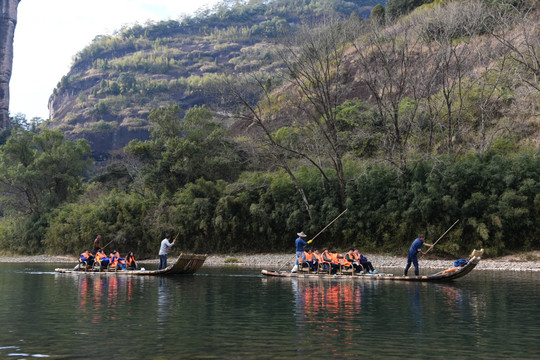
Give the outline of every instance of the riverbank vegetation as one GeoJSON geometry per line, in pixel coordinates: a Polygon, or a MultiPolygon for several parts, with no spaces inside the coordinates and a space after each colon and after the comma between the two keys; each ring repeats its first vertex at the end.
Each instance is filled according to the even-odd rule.
{"type": "MultiPolygon", "coordinates": [[[[92,245],[92,240],[98,232],[120,252],[133,250],[141,257],[154,256],[159,242],[167,232],[178,238],[178,247],[185,251],[217,253],[290,251],[297,232],[304,231],[311,238],[347,208],[347,213],[317,238],[317,245],[341,249],[354,245],[366,252],[404,253],[419,232],[434,240],[459,218],[460,222],[436,248],[440,253],[460,257],[481,246],[493,257],[511,251],[540,248],[540,178],[539,131],[540,108],[538,14],[534,1],[422,1],[413,8],[399,7],[413,2],[388,1],[387,7],[374,7],[369,20],[355,16],[314,26],[296,25],[274,44],[265,58],[273,66],[248,72],[206,75],[208,81],[200,81],[200,98],[210,93],[212,101],[183,108],[178,103],[155,107],[146,118],[151,138],[132,141],[104,166],[88,166],[90,151],[86,140],[66,140],[60,131],[35,128],[15,120],[0,149],[0,185],[1,189],[0,252],[77,254],[92,245]]],[[[103,82],[91,98],[104,97],[92,107],[94,121],[112,108],[113,101],[136,102],[142,94],[135,77],[123,75],[121,83],[103,82]],[[121,100],[131,93],[130,101],[121,100]]],[[[98,49],[96,42],[79,55],[78,64],[86,62],[102,70],[112,65],[125,74],[135,63],[96,58],[115,42],[98,49]]],[[[163,64],[162,58],[148,57],[136,63],[163,64]]],[[[158,30],[155,25],[131,29],[146,34],[158,30]]],[[[220,31],[221,36],[239,36],[237,31],[220,31]]],[[[233,6],[227,15],[232,17],[241,9],[233,6]]],[[[145,66],[145,71],[160,72],[159,67],[145,66]]],[[[275,30],[281,22],[276,20],[267,26],[275,30]]]]}

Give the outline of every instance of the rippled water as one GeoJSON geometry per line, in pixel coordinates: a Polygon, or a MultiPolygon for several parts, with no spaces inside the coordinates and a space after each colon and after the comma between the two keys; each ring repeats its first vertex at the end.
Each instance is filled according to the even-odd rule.
{"type": "Polygon", "coordinates": [[[473,358],[477,359],[510,358],[538,358],[540,351],[540,279],[538,273],[513,273],[474,271],[468,276],[453,283],[398,283],[325,279],[283,279],[261,277],[260,270],[229,268],[211,269],[203,268],[193,276],[131,278],[100,275],[57,274],[52,271],[58,264],[0,264],[0,358],[25,358],[38,357],[79,359],[98,358],[138,359],[254,359],[321,358],[327,356],[370,358],[473,358]]]}

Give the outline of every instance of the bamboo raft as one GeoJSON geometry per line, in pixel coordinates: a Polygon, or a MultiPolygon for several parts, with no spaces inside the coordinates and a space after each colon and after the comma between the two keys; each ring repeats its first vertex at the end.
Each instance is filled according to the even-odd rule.
{"type": "Polygon", "coordinates": [[[327,272],[319,272],[303,271],[295,273],[275,271],[273,270],[262,270],[262,274],[270,277],[291,278],[330,278],[368,280],[393,281],[418,281],[422,282],[433,281],[451,281],[463,277],[472,271],[480,261],[484,251],[484,249],[474,250],[469,257],[466,264],[462,266],[454,267],[430,275],[414,276],[395,276],[392,274],[379,273],[375,274],[359,274],[353,271],[345,271],[332,275],[327,272]]]}
{"type": "Polygon", "coordinates": [[[87,266],[76,269],[72,269],[58,268],[54,271],[60,273],[85,274],[95,274],[118,275],[141,276],[153,276],[151,275],[166,276],[180,274],[194,274],[197,270],[201,268],[207,258],[207,254],[185,254],[181,253],[172,265],[167,266],[167,268],[159,270],[126,270],[106,269],[102,269],[98,266],[94,267],[87,266]]]}

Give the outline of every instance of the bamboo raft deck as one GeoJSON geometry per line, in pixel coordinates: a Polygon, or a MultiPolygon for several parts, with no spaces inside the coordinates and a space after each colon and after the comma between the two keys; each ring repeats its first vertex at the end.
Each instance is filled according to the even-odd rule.
{"type": "Polygon", "coordinates": [[[313,272],[303,271],[295,273],[274,271],[275,270],[262,270],[262,274],[270,277],[289,278],[324,278],[364,280],[391,281],[418,281],[422,282],[435,281],[451,281],[463,277],[472,271],[480,261],[484,251],[482,248],[481,250],[474,250],[469,257],[467,263],[463,266],[450,268],[431,275],[413,276],[395,276],[392,274],[379,273],[375,274],[360,274],[350,271],[340,273],[332,275],[327,272],[313,272]]]}
{"type": "Polygon", "coordinates": [[[105,269],[90,267],[82,267],[78,269],[72,269],[58,268],[54,271],[60,273],[81,274],[95,274],[114,275],[141,276],[166,276],[180,274],[194,274],[197,270],[201,268],[207,258],[207,254],[185,254],[181,253],[174,263],[161,270],[119,270],[105,269]]]}

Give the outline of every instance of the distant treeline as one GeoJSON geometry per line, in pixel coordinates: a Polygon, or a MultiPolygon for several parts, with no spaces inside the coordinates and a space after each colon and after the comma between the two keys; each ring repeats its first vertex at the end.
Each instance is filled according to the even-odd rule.
{"type": "MultiPolygon", "coordinates": [[[[165,188],[123,190],[118,178],[118,187],[108,190],[103,180],[87,184],[83,195],[73,202],[49,203],[61,192],[51,187],[62,178],[67,182],[71,173],[69,167],[81,166],[75,159],[64,169],[51,168],[56,158],[42,154],[34,157],[33,173],[36,180],[43,177],[42,197],[29,217],[4,216],[0,226],[0,249],[16,253],[78,253],[91,246],[96,233],[102,234],[105,242],[114,240],[110,246],[123,252],[133,250],[141,257],[155,257],[159,242],[166,233],[178,238],[178,250],[208,253],[265,252],[291,251],[297,231],[305,231],[311,238],[342,211],[337,193],[337,180],[332,178],[329,186],[313,168],[302,166],[295,172],[296,178],[309,196],[313,216],[310,220],[290,176],[284,172],[243,171],[235,181],[197,179],[172,192],[165,188]],[[62,171],[57,178],[44,179],[55,170],[62,171]],[[41,169],[36,165],[50,159],[41,169]]],[[[342,249],[355,245],[365,251],[376,252],[404,253],[417,233],[425,233],[428,239],[434,240],[459,218],[459,223],[437,246],[438,255],[462,256],[474,248],[484,247],[489,255],[498,255],[507,251],[532,249],[540,247],[540,157],[537,151],[520,151],[507,154],[508,148],[500,144],[482,156],[466,155],[456,158],[443,158],[436,161],[411,161],[404,172],[382,164],[362,166],[349,162],[346,166],[347,182],[346,207],[349,211],[315,240],[314,246],[342,249]]],[[[60,141],[50,133],[34,136],[34,143],[50,149],[50,154],[61,153],[82,154],[85,148],[60,141]]],[[[28,186],[27,192],[40,190],[19,178],[20,183],[12,186],[28,186]]],[[[15,144],[9,143],[2,147],[3,163],[8,165],[6,148],[15,144]]],[[[23,205],[22,194],[18,194],[19,206],[23,205]]],[[[5,195],[1,198],[5,205],[9,200],[5,195]]],[[[20,147],[10,151],[26,152],[20,147]]],[[[73,190],[77,182],[69,181],[73,190]]]]}

